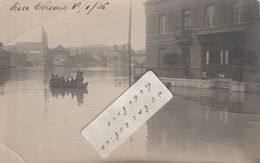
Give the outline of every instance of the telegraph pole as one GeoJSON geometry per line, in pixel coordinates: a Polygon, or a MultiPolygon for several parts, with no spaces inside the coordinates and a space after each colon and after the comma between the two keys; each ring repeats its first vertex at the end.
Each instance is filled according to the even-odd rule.
{"type": "Polygon", "coordinates": [[[132,34],[132,0],[130,0],[129,16],[129,31],[128,35],[129,33],[128,40],[128,47],[129,63],[129,87],[131,87],[132,70],[131,54],[131,50],[132,50],[131,46],[132,38],[131,40],[132,34]]]}

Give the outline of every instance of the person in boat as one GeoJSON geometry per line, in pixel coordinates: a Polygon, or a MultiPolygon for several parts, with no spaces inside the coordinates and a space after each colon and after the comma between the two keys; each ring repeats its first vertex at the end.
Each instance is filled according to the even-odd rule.
{"type": "Polygon", "coordinates": [[[59,80],[58,84],[62,86],[63,85],[65,85],[65,81],[66,83],[64,76],[61,76],[59,79],[59,80]]]}
{"type": "Polygon", "coordinates": [[[56,75],[52,74],[50,81],[50,84],[57,84],[59,79],[58,75],[56,75]]]}
{"type": "Polygon", "coordinates": [[[53,73],[50,80],[51,85],[52,84],[55,83],[55,77],[56,77],[53,73]]]}
{"type": "Polygon", "coordinates": [[[84,72],[80,72],[80,76],[79,80],[82,85],[84,80],[83,73],[84,72]]]}
{"type": "Polygon", "coordinates": [[[65,83],[67,86],[71,84],[71,82],[69,78],[67,78],[65,83]]]}
{"type": "Polygon", "coordinates": [[[55,78],[54,83],[57,84],[58,84],[59,80],[59,76],[57,75],[55,75],[55,78]]]}
{"type": "Polygon", "coordinates": [[[79,81],[80,76],[79,78],[80,75],[80,71],[77,71],[76,77],[75,80],[77,84],[79,81]]]}
{"type": "Polygon", "coordinates": [[[78,71],[76,77],[76,79],[75,80],[77,85],[82,85],[84,80],[83,73],[84,72],[78,71]]]}
{"type": "Polygon", "coordinates": [[[75,82],[75,80],[73,76],[72,77],[71,75],[70,80],[72,86],[75,82]]]}

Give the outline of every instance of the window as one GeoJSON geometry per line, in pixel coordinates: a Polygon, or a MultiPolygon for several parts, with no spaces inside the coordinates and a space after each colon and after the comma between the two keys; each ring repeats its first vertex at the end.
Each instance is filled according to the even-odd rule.
{"type": "Polygon", "coordinates": [[[191,11],[189,8],[188,10],[184,10],[183,13],[183,26],[184,30],[191,30],[191,11]]]}
{"type": "Polygon", "coordinates": [[[210,28],[214,27],[214,23],[215,11],[215,5],[210,5],[206,7],[206,28],[210,28]]]}
{"type": "Polygon", "coordinates": [[[159,16],[159,30],[160,34],[165,34],[166,32],[166,23],[167,19],[166,14],[162,14],[160,15],[159,16]]]}
{"type": "Polygon", "coordinates": [[[209,65],[210,63],[210,52],[208,51],[206,51],[206,65],[209,65]]]}
{"type": "Polygon", "coordinates": [[[229,65],[229,51],[227,49],[225,52],[225,65],[229,65]]]}
{"type": "Polygon", "coordinates": [[[234,8],[233,23],[236,24],[240,24],[244,22],[244,6],[237,6],[234,8]]]}
{"type": "Polygon", "coordinates": [[[229,64],[230,60],[229,62],[230,54],[228,50],[223,51],[222,49],[220,52],[220,55],[221,65],[225,65],[223,64],[228,65],[229,65],[229,64]]]}
{"type": "Polygon", "coordinates": [[[220,57],[221,65],[225,64],[224,63],[224,52],[222,50],[220,53],[220,57]]]}

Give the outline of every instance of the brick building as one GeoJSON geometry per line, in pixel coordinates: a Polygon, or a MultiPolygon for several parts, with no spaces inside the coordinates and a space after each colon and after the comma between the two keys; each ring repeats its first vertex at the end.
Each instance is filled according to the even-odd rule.
{"type": "Polygon", "coordinates": [[[144,3],[146,10],[146,32],[147,66],[158,69],[170,69],[177,71],[177,67],[185,67],[186,76],[180,75],[180,77],[187,77],[187,73],[192,78],[201,78],[202,72],[207,72],[210,78],[216,78],[218,74],[225,74],[225,78],[232,78],[231,75],[235,72],[239,72],[240,76],[251,82],[260,82],[259,68],[260,58],[260,31],[259,2],[256,0],[162,0],[149,0],[144,3]]]}

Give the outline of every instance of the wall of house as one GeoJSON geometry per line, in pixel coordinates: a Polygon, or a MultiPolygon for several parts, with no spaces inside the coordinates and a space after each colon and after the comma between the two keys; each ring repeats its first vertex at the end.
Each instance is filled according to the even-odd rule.
{"type": "Polygon", "coordinates": [[[195,77],[200,77],[200,69],[202,65],[202,46],[198,40],[197,35],[202,32],[212,31],[214,30],[216,31],[224,29],[228,29],[230,30],[241,27],[246,27],[246,28],[252,24],[250,30],[245,32],[252,33],[248,35],[245,33],[247,45],[245,46],[247,50],[248,49],[252,48],[258,51],[259,40],[260,36],[253,34],[258,31],[259,27],[255,25],[255,21],[259,18],[257,14],[259,9],[257,0],[167,0],[163,1],[153,0],[152,1],[145,3],[146,9],[146,33],[147,55],[147,65],[152,67],[156,67],[160,66],[158,59],[159,49],[162,45],[167,47],[167,53],[181,53],[180,48],[178,48],[179,44],[177,38],[183,30],[183,25],[182,14],[183,10],[187,9],[191,9],[191,22],[192,26],[191,41],[191,66],[193,73],[195,77]],[[215,7],[215,23],[214,28],[210,29],[205,28],[205,20],[206,6],[214,3],[215,7]],[[241,5],[241,4],[245,5],[245,22],[241,24],[233,24],[233,9],[235,5],[241,5]],[[166,14],[167,18],[167,25],[165,34],[159,34],[159,14],[166,14]]]}
{"type": "Polygon", "coordinates": [[[247,68],[244,75],[245,80],[246,84],[247,90],[251,92],[258,91],[260,91],[260,46],[260,18],[258,18],[259,20],[258,20],[254,23],[250,24],[248,27],[246,38],[245,50],[244,54],[247,59],[247,68]]]}

